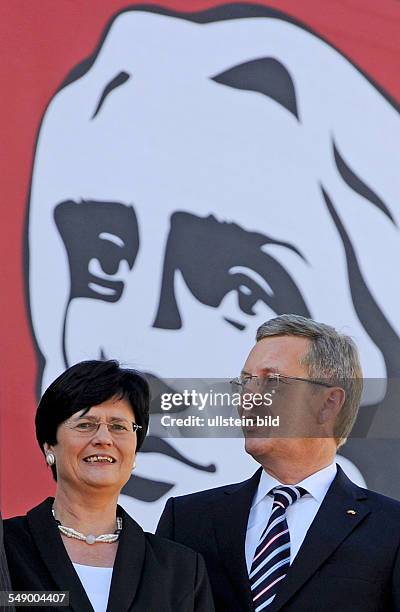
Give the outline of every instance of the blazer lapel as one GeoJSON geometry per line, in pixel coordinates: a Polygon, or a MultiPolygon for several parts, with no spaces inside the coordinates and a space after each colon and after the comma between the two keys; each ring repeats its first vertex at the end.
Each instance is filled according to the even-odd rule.
{"type": "Polygon", "coordinates": [[[119,506],[119,513],[123,520],[123,526],[119,542],[113,573],[107,610],[107,612],[126,612],[131,606],[135,597],[141,578],[145,556],[145,536],[141,527],[119,506]]]}
{"type": "Polygon", "coordinates": [[[56,523],[52,517],[51,510],[53,502],[53,498],[49,498],[27,513],[27,518],[30,530],[33,538],[41,556],[51,576],[58,586],[60,590],[69,591],[69,606],[77,612],[94,612],[91,604],[68,556],[56,523]]]}
{"type": "Polygon", "coordinates": [[[248,518],[253,497],[257,488],[262,470],[260,468],[250,479],[240,484],[234,489],[230,488],[225,491],[225,498],[216,505],[213,519],[216,539],[220,556],[233,587],[237,594],[238,602],[243,610],[253,610],[252,600],[245,557],[245,541],[248,518]]]}
{"type": "Polygon", "coordinates": [[[365,502],[367,493],[352,483],[338,465],[338,472],[315,518],[308,531],[304,541],[282,585],[282,590],[277,595],[269,608],[270,612],[274,612],[280,609],[295,593],[308,580],[343,541],[370,512],[365,502]],[[354,510],[356,514],[347,514],[348,509],[354,510]]]}

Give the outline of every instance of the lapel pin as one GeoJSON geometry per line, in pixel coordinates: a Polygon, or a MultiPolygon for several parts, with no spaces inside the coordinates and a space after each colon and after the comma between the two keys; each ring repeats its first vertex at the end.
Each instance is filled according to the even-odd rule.
{"type": "Polygon", "coordinates": [[[347,510],[347,514],[350,515],[354,515],[352,516],[356,515],[356,511],[352,509],[348,509],[350,510],[347,510]]]}

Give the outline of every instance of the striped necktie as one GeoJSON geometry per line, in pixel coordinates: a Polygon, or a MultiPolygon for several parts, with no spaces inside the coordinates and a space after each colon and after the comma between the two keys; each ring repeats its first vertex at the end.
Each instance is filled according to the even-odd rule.
{"type": "Polygon", "coordinates": [[[267,609],[275,597],[281,584],[287,573],[290,565],[290,536],[286,516],[286,508],[308,492],[300,487],[286,485],[276,487],[270,491],[274,496],[272,510],[268,523],[261,536],[252,563],[249,576],[253,602],[254,602],[255,612],[260,612],[267,609]]]}

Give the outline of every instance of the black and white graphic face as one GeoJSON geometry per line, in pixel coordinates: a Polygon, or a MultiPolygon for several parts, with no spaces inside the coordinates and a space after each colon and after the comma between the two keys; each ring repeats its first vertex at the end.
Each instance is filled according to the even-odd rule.
{"type": "MultiPolygon", "coordinates": [[[[42,389],[68,365],[86,358],[111,357],[160,377],[229,377],[237,375],[252,344],[257,326],[278,313],[293,312],[325,321],[353,335],[360,349],[365,377],[384,377],[399,366],[400,292],[381,272],[399,255],[398,217],[400,123],[397,110],[347,59],[319,38],[285,19],[267,16],[263,17],[195,21],[143,11],[124,12],[114,20],[92,62],[76,69],[44,114],[35,157],[28,224],[30,307],[36,341],[44,360],[42,389]]],[[[138,476],[159,480],[160,492],[131,503],[157,517],[165,501],[163,481],[175,485],[170,494],[214,486],[247,475],[253,467],[237,445],[234,459],[227,440],[207,441],[207,457],[204,441],[183,440],[174,446],[196,465],[150,451],[139,458],[138,476]]]]}

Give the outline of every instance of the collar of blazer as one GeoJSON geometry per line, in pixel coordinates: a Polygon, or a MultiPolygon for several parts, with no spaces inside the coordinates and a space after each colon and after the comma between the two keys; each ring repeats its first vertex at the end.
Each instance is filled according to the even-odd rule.
{"type": "MultiPolygon", "coordinates": [[[[30,530],[36,545],[53,579],[61,590],[66,590],[70,592],[70,607],[77,612],[94,612],[92,607],[63,544],[62,539],[51,512],[54,499],[49,497],[42,503],[28,512],[27,517],[30,530]]],[[[124,612],[130,608],[134,598],[140,581],[145,554],[145,537],[142,528],[118,505],[118,510],[123,519],[123,527],[120,537],[113,573],[107,612],[124,612]]]]}
{"type": "MultiPolygon", "coordinates": [[[[350,481],[341,468],[337,465],[337,474],[329,489],[283,584],[281,590],[270,607],[270,612],[277,612],[311,576],[342,542],[371,511],[366,501],[368,496],[366,491],[360,488],[350,481]],[[347,514],[347,509],[354,509],[356,514],[347,514]]],[[[230,485],[223,492],[223,496],[214,507],[214,528],[220,556],[239,600],[244,609],[252,609],[252,601],[245,559],[245,541],[248,517],[253,497],[256,491],[262,471],[261,467],[250,479],[237,485],[230,485]]]]}

